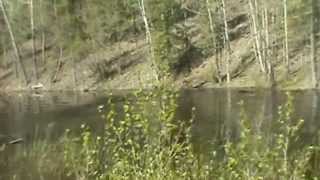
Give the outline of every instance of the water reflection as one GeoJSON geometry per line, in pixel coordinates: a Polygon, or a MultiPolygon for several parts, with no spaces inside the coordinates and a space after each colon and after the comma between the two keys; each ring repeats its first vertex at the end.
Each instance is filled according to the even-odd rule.
{"type": "MultiPolygon", "coordinates": [[[[88,93],[60,92],[58,93],[30,94],[24,93],[1,94],[0,98],[0,134],[9,135],[16,137],[21,137],[25,139],[25,144],[15,146],[4,152],[0,152],[0,178],[12,170],[8,160],[11,157],[17,152],[33,142],[35,139],[39,140],[44,139],[49,142],[56,142],[66,128],[71,129],[78,129],[82,123],[90,124],[94,128],[99,130],[103,122],[97,110],[98,106],[106,103],[109,97],[107,93],[88,93]]],[[[195,115],[196,119],[193,128],[193,140],[197,150],[202,153],[209,152],[212,143],[221,144],[227,139],[235,139],[239,137],[240,131],[239,125],[241,108],[245,109],[249,119],[253,125],[254,131],[258,131],[264,136],[271,136],[273,132],[273,123],[278,117],[278,106],[286,102],[286,97],[285,92],[273,90],[261,90],[257,91],[247,90],[206,89],[202,90],[186,90],[182,91],[178,102],[179,104],[177,115],[177,119],[182,120],[187,120],[191,118],[192,114],[192,107],[196,108],[195,115]],[[238,105],[240,101],[243,101],[243,106],[238,105]]],[[[316,132],[319,128],[319,92],[313,91],[296,91],[291,93],[294,97],[294,114],[293,119],[305,119],[305,125],[301,133],[303,143],[311,143],[316,142],[315,136],[316,132]]],[[[119,108],[123,98],[128,92],[113,92],[113,97],[117,100],[119,108]]]]}
{"type": "MultiPolygon", "coordinates": [[[[180,99],[179,114],[181,119],[187,119],[191,117],[191,108],[196,106],[196,120],[194,128],[194,133],[196,144],[200,145],[199,149],[205,150],[209,147],[208,144],[214,139],[222,140],[223,139],[233,139],[239,137],[240,131],[239,127],[240,119],[240,112],[242,107],[244,109],[249,119],[252,123],[255,131],[261,131],[260,133],[264,136],[272,136],[273,132],[273,126],[278,117],[278,107],[286,102],[286,93],[281,91],[271,90],[252,91],[219,89],[217,90],[189,90],[182,92],[182,95],[180,99]],[[243,106],[238,105],[243,100],[243,106]]],[[[303,119],[305,120],[305,125],[301,133],[304,143],[311,143],[315,136],[316,131],[319,130],[319,124],[318,120],[320,113],[319,109],[320,105],[317,99],[319,95],[318,92],[310,91],[293,91],[291,93],[294,98],[294,113],[292,119],[292,121],[303,119]]]]}
{"type": "MultiPolygon", "coordinates": [[[[107,101],[108,93],[84,93],[64,92],[62,93],[28,94],[2,94],[0,97],[0,134],[5,134],[17,137],[23,137],[28,138],[36,132],[44,136],[48,136],[62,131],[66,128],[76,128],[82,123],[88,123],[93,125],[101,122],[100,116],[97,112],[97,107],[107,101]]],[[[239,102],[243,100],[243,107],[256,130],[263,129],[264,133],[272,132],[271,122],[277,118],[278,106],[285,103],[286,97],[284,92],[272,90],[268,91],[245,91],[243,90],[207,89],[205,90],[188,90],[182,91],[179,100],[178,118],[182,120],[186,120],[191,118],[192,107],[196,107],[196,119],[194,129],[195,136],[199,138],[199,141],[203,141],[208,138],[220,136],[224,136],[231,138],[237,137],[239,133],[239,115],[240,109],[239,102]],[[218,133],[222,129],[226,130],[224,135],[218,133]]],[[[320,107],[318,99],[319,93],[314,91],[298,91],[291,92],[294,97],[294,104],[295,110],[294,115],[294,119],[305,119],[306,121],[304,132],[306,136],[318,130],[319,124],[317,120],[320,116],[318,107],[320,107]]],[[[120,97],[128,93],[124,92],[113,95],[120,97]]]]}

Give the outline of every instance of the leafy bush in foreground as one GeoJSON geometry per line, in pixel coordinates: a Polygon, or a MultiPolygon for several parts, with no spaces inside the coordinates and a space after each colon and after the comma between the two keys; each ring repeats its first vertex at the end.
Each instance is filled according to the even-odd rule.
{"type": "Polygon", "coordinates": [[[253,131],[246,114],[242,110],[240,119],[241,135],[236,142],[227,139],[223,147],[223,157],[219,157],[214,150],[206,160],[199,158],[199,154],[195,153],[191,141],[191,127],[194,117],[188,122],[183,122],[175,119],[177,93],[173,91],[160,91],[162,92],[137,93],[136,101],[127,101],[123,106],[124,115],[120,117],[111,99],[108,104],[111,108],[105,116],[106,122],[102,136],[93,135],[88,126],[82,126],[82,134],[80,138],[74,138],[68,131],[64,143],[64,157],[69,174],[79,179],[316,179],[318,169],[313,168],[317,166],[309,164],[313,157],[319,151],[318,147],[306,147],[301,150],[290,150],[290,146],[298,139],[297,133],[303,125],[303,119],[293,123],[291,117],[293,111],[292,98],[288,94],[288,101],[284,106],[279,108],[279,118],[275,127],[275,133],[270,141],[257,132],[253,131]]]}
{"type": "MultiPolygon", "coordinates": [[[[87,125],[82,125],[80,134],[68,130],[62,140],[54,144],[43,141],[37,141],[23,149],[17,149],[16,155],[5,161],[11,167],[9,174],[5,179],[44,179],[94,179],[98,180],[111,179],[228,179],[278,179],[282,180],[295,179],[309,179],[316,180],[320,175],[320,149],[319,142],[315,142],[313,146],[299,145],[299,133],[303,126],[303,120],[295,120],[291,119],[293,111],[292,98],[289,94],[287,104],[279,108],[279,116],[273,128],[273,133],[271,138],[261,134],[261,130],[254,127],[246,115],[245,111],[241,110],[241,117],[239,123],[241,132],[238,138],[232,139],[225,138],[223,142],[211,148],[208,156],[197,152],[192,140],[192,128],[194,116],[188,121],[181,121],[176,118],[177,107],[176,100],[178,96],[176,91],[161,90],[150,92],[137,92],[134,97],[130,96],[120,107],[114,103],[112,97],[108,103],[109,110],[103,114],[105,125],[102,132],[93,131],[87,125]]],[[[9,153],[10,149],[6,151],[1,153],[9,153]]]]}

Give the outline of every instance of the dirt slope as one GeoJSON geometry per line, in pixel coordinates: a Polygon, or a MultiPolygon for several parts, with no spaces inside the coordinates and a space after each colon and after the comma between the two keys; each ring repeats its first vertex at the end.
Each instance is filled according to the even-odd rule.
{"type": "MultiPolygon", "coordinates": [[[[86,90],[121,89],[128,89],[147,88],[152,86],[155,81],[155,77],[148,59],[148,48],[145,43],[143,36],[125,41],[119,42],[97,50],[80,59],[73,60],[72,58],[64,54],[60,57],[56,54],[58,50],[52,48],[48,45],[44,59],[43,60],[39,41],[37,44],[37,57],[39,69],[39,81],[29,78],[30,82],[27,87],[17,78],[14,72],[14,57],[12,52],[2,55],[4,60],[0,62],[0,89],[4,91],[22,90],[29,89],[36,85],[41,85],[43,90],[86,90]]],[[[228,86],[235,87],[266,87],[270,86],[267,82],[264,75],[260,72],[257,60],[255,60],[253,50],[254,45],[250,31],[250,19],[247,14],[248,10],[247,2],[243,0],[231,0],[227,2],[228,23],[230,27],[231,47],[232,51],[231,58],[231,71],[232,81],[228,86]]],[[[215,76],[215,56],[203,57],[191,54],[186,63],[187,70],[180,73],[173,79],[178,87],[222,87],[227,86],[225,83],[218,84],[215,76]]],[[[308,52],[305,48],[301,48],[291,53],[292,65],[292,78],[288,79],[285,73],[283,58],[281,56],[273,60],[275,65],[275,74],[278,87],[286,89],[301,89],[310,88],[310,81],[311,77],[308,76],[310,69],[308,52]]],[[[199,42],[208,37],[201,33],[203,28],[199,24],[200,16],[193,16],[186,20],[185,24],[192,44],[196,47],[199,42]]],[[[35,77],[32,75],[31,42],[26,42],[20,48],[22,52],[23,62],[26,68],[29,77],[35,77]]],[[[222,72],[226,72],[224,67],[222,67],[222,72]]],[[[221,74],[225,77],[225,73],[221,74]]]]}

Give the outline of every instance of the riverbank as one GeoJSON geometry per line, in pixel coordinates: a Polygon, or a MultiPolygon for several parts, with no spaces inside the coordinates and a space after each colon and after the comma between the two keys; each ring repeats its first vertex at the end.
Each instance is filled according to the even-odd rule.
{"type": "MultiPolygon", "coordinates": [[[[148,60],[148,49],[142,37],[133,43],[125,42],[121,42],[105,49],[101,49],[78,61],[75,67],[72,61],[66,57],[62,58],[60,64],[56,58],[52,58],[49,54],[54,52],[48,52],[48,59],[44,62],[39,63],[40,71],[38,81],[31,80],[27,86],[14,76],[13,68],[2,71],[0,79],[0,87],[1,91],[15,91],[36,89],[39,91],[75,90],[86,91],[94,91],[116,89],[147,89],[153,87],[156,81],[154,72],[148,60]]],[[[223,88],[227,87],[236,88],[270,88],[271,86],[264,74],[259,70],[259,66],[255,60],[251,57],[246,56],[252,49],[250,41],[245,37],[231,43],[235,54],[241,54],[246,57],[242,60],[232,61],[233,76],[229,84],[224,81],[218,84],[215,74],[215,56],[211,56],[205,59],[194,58],[190,62],[190,68],[174,76],[170,81],[178,88],[223,88]]],[[[279,60],[279,64],[275,65],[276,88],[284,90],[301,90],[312,89],[311,78],[310,71],[311,67],[307,59],[308,57],[299,52],[294,59],[295,65],[291,76],[288,80],[285,71],[285,64],[279,60]]],[[[31,58],[25,58],[24,63],[29,71],[31,71],[31,58]]]]}

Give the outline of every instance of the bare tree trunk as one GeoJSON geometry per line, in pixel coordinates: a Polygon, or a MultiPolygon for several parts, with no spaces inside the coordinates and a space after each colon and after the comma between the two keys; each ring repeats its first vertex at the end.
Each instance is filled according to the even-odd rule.
{"type": "MultiPolygon", "coordinates": [[[[312,79],[312,86],[313,88],[317,88],[318,87],[317,72],[316,74],[317,70],[317,66],[316,68],[317,61],[316,50],[315,45],[316,47],[315,42],[315,36],[313,32],[310,37],[311,45],[311,63],[312,79]]],[[[312,26],[314,26],[313,24],[312,26]]]]}
{"type": "Polygon", "coordinates": [[[225,1],[223,0],[221,0],[222,9],[223,13],[224,27],[224,32],[225,40],[227,48],[228,53],[227,51],[226,63],[227,79],[227,84],[229,84],[231,80],[230,71],[230,63],[231,49],[229,35],[228,30],[228,26],[226,14],[225,1]]]}
{"type": "Polygon", "coordinates": [[[42,53],[41,54],[42,64],[45,64],[45,58],[46,54],[45,50],[46,44],[46,36],[44,26],[45,26],[42,12],[43,8],[43,0],[40,0],[40,8],[41,12],[39,13],[40,15],[41,27],[42,25],[41,39],[42,43],[41,41],[41,49],[42,53]]]}
{"type": "Polygon", "coordinates": [[[53,5],[54,15],[57,20],[57,2],[56,1],[58,0],[53,0],[53,5]]]}
{"type": "Polygon", "coordinates": [[[7,57],[7,49],[5,44],[6,44],[4,39],[2,36],[1,40],[2,48],[2,57],[3,63],[6,69],[7,68],[9,67],[9,63],[6,57],[7,57]]]}
{"type": "MultiPolygon", "coordinates": [[[[274,65],[273,61],[276,62],[278,61],[277,48],[275,44],[277,40],[277,33],[275,32],[271,33],[270,32],[269,38],[270,36],[270,41],[273,43],[270,46],[270,56],[273,60],[272,62],[270,58],[270,70],[269,75],[270,73],[270,79],[273,87],[276,86],[276,80],[275,76],[274,65]]],[[[270,23],[272,27],[269,29],[275,29],[276,26],[277,28],[276,21],[276,15],[272,15],[270,21],[272,22],[270,23]]]]}
{"type": "Polygon", "coordinates": [[[214,58],[216,58],[215,62],[216,68],[218,72],[217,71],[217,75],[220,75],[216,78],[218,78],[218,83],[221,84],[222,82],[221,69],[222,65],[221,64],[222,54],[222,50],[221,43],[220,45],[217,41],[215,44],[216,49],[215,54],[216,52],[216,57],[214,58]]]}
{"type": "Polygon", "coordinates": [[[32,47],[32,54],[33,70],[34,77],[37,83],[38,80],[38,76],[37,61],[36,56],[35,52],[36,54],[35,39],[35,34],[34,17],[34,4],[33,0],[30,0],[29,4],[30,6],[30,25],[31,31],[32,47]]]}
{"type": "MultiPolygon", "coordinates": [[[[263,11],[261,18],[261,28],[259,32],[261,48],[262,59],[263,61],[266,73],[266,76],[268,72],[268,68],[266,60],[267,60],[267,44],[266,27],[267,27],[265,19],[265,14],[263,11]]],[[[259,17],[258,15],[257,17],[259,17]]]]}
{"type": "MultiPolygon", "coordinates": [[[[211,10],[211,5],[209,1],[210,0],[206,0],[207,14],[208,12],[209,25],[213,47],[215,47],[216,51],[219,47],[218,48],[218,43],[215,43],[215,33],[214,29],[213,18],[211,10]]],[[[220,85],[221,82],[221,75],[220,73],[221,71],[219,63],[220,59],[218,57],[218,53],[216,53],[216,60],[215,65],[216,63],[216,67],[217,73],[216,71],[216,76],[220,85]]],[[[217,50],[216,52],[218,52],[217,50]]]]}
{"type": "Polygon", "coordinates": [[[71,58],[72,62],[72,73],[74,85],[74,89],[76,90],[78,86],[77,78],[76,67],[75,58],[74,60],[73,52],[71,52],[71,56],[72,60],[71,58]]]}
{"type": "Polygon", "coordinates": [[[265,57],[266,69],[268,77],[268,79],[271,84],[271,86],[274,86],[275,82],[273,71],[273,65],[271,61],[272,56],[271,55],[270,38],[269,31],[269,21],[268,10],[266,7],[264,10],[264,15],[265,33],[265,52],[265,57]]]}
{"type": "Polygon", "coordinates": [[[50,81],[54,83],[57,82],[58,76],[60,71],[62,67],[63,50],[63,49],[64,48],[60,47],[60,51],[58,61],[57,59],[57,64],[55,74],[53,77],[52,81],[50,81]]]}
{"type": "Polygon", "coordinates": [[[159,80],[159,72],[156,63],[154,62],[155,60],[153,47],[152,43],[152,39],[150,27],[146,13],[145,9],[145,5],[144,0],[138,0],[139,5],[145,28],[146,37],[146,41],[149,46],[150,56],[152,68],[153,68],[155,77],[158,82],[159,80]]]}
{"type": "MultiPolygon", "coordinates": [[[[0,7],[6,24],[9,32],[12,45],[15,53],[16,59],[15,65],[16,67],[14,68],[18,69],[17,67],[19,64],[20,70],[21,70],[24,82],[27,86],[28,82],[26,71],[22,63],[21,55],[16,43],[15,37],[12,30],[11,25],[8,18],[5,7],[3,0],[0,0],[0,7]]],[[[18,73],[17,74],[18,76],[18,73]]]]}
{"type": "Polygon", "coordinates": [[[318,12],[319,10],[317,9],[318,5],[318,1],[316,0],[312,0],[312,9],[311,32],[312,30],[310,39],[311,43],[311,62],[312,78],[312,82],[313,88],[317,88],[319,87],[318,80],[318,67],[317,48],[317,40],[318,26],[317,28],[319,21],[318,12]]]}
{"type": "Polygon", "coordinates": [[[264,62],[263,64],[263,59],[261,53],[260,42],[260,36],[258,31],[258,27],[257,23],[255,7],[253,5],[252,0],[249,0],[250,13],[252,21],[253,36],[254,36],[255,43],[256,55],[258,59],[260,66],[261,71],[265,73],[266,72],[264,62]]]}
{"type": "Polygon", "coordinates": [[[41,53],[42,51],[41,55],[42,59],[41,57],[42,61],[42,64],[45,64],[45,60],[46,54],[45,50],[46,44],[46,37],[45,32],[42,32],[42,36],[41,40],[42,38],[41,49],[41,53]]]}
{"type": "Polygon", "coordinates": [[[152,40],[150,28],[148,21],[148,19],[146,15],[145,8],[144,0],[139,0],[139,5],[141,13],[141,17],[142,16],[145,28],[146,37],[146,41],[149,45],[152,44],[152,40]]]}
{"type": "Polygon", "coordinates": [[[288,27],[287,18],[288,20],[287,15],[287,0],[283,0],[283,4],[284,18],[284,30],[285,40],[284,38],[285,43],[284,46],[285,60],[287,71],[287,75],[289,75],[290,71],[290,66],[289,55],[288,38],[288,27]]]}
{"type": "Polygon", "coordinates": [[[265,61],[267,66],[267,70],[269,74],[270,72],[270,67],[271,63],[270,62],[270,46],[269,29],[269,22],[268,11],[266,7],[264,10],[264,22],[265,28],[264,26],[265,32],[265,61]]]}

